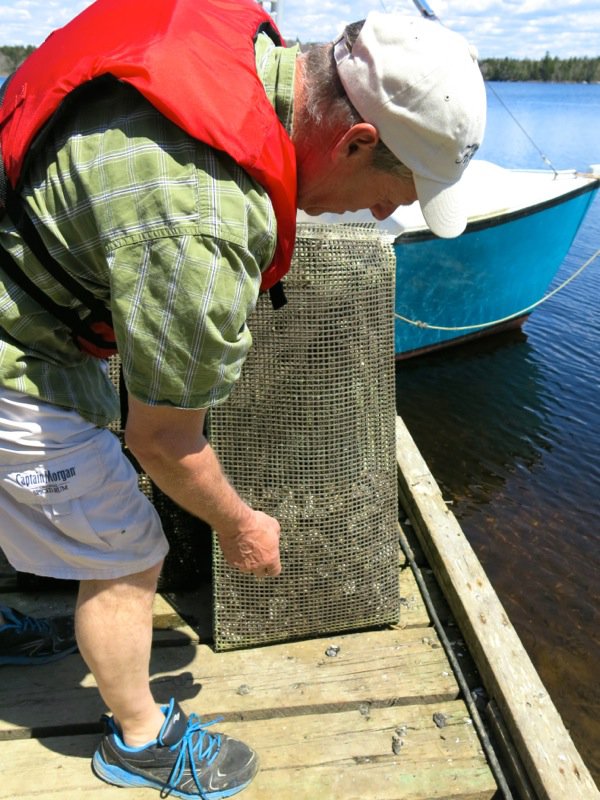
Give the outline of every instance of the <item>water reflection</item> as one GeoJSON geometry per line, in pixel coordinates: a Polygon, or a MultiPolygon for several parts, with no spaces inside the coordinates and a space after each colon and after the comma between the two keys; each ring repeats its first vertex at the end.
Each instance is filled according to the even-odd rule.
{"type": "Polygon", "coordinates": [[[568,355],[570,337],[545,335],[542,347],[538,326],[544,322],[541,315],[525,327],[528,332],[511,332],[399,364],[396,371],[397,410],[404,420],[483,565],[591,772],[600,776],[597,669],[600,652],[599,624],[600,592],[598,553],[598,489],[594,426],[599,412],[581,404],[590,390],[589,382],[566,386],[568,355]]]}
{"type": "Polygon", "coordinates": [[[596,133],[600,111],[600,86],[596,84],[557,84],[503,83],[489,82],[487,86],[488,114],[485,137],[478,157],[495,161],[505,166],[546,168],[542,154],[549,158],[556,169],[588,169],[590,164],[599,161],[596,133]],[[505,106],[516,116],[518,123],[506,110],[505,106]]]}
{"type": "Polygon", "coordinates": [[[539,460],[542,452],[552,446],[552,424],[547,413],[547,396],[544,386],[544,365],[539,363],[523,331],[513,331],[417,359],[398,363],[396,371],[397,410],[406,423],[444,493],[459,505],[462,513],[488,502],[499,492],[511,474],[522,469],[530,471],[539,460]]]}

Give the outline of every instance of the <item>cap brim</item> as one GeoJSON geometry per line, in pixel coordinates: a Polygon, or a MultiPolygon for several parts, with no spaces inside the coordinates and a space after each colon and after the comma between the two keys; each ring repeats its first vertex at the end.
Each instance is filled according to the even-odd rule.
{"type": "Polygon", "coordinates": [[[433,233],[442,238],[452,238],[461,234],[465,229],[467,222],[466,188],[459,182],[451,184],[445,184],[413,174],[417,195],[424,218],[433,233]]]}

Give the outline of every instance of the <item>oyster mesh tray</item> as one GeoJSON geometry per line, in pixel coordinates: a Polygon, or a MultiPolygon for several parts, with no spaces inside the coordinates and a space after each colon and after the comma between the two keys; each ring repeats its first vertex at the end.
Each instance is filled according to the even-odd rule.
{"type": "Polygon", "coordinates": [[[232,484],[250,505],[279,519],[281,526],[282,575],[274,579],[258,579],[228,567],[213,537],[214,640],[216,649],[221,650],[364,628],[399,620],[396,456],[395,452],[394,305],[395,256],[391,242],[369,225],[299,225],[293,266],[284,283],[288,304],[275,312],[267,295],[261,295],[249,323],[254,342],[238,383],[226,402],[210,411],[209,438],[232,484]]]}

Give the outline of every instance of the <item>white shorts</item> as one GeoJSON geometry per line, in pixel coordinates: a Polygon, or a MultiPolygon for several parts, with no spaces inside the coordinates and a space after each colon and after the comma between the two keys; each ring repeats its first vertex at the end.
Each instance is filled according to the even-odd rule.
{"type": "Polygon", "coordinates": [[[139,490],[137,473],[123,452],[118,438],[108,430],[95,427],[74,411],[43,403],[12,391],[0,389],[0,547],[16,571],[69,580],[110,579],[141,572],[158,564],[168,552],[168,544],[158,515],[150,500],[139,490]]]}

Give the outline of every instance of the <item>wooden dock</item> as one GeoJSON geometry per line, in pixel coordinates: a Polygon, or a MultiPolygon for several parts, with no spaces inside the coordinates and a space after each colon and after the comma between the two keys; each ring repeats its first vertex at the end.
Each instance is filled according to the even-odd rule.
{"type": "MultiPolygon", "coordinates": [[[[402,800],[514,798],[594,800],[599,794],[480,567],[400,419],[397,434],[402,514],[405,555],[399,566],[402,607],[400,626],[222,653],[211,648],[210,589],[157,597],[155,608],[155,633],[151,672],[155,696],[161,702],[175,696],[186,711],[224,719],[216,728],[243,738],[260,753],[260,774],[240,796],[247,800],[402,800]],[[195,619],[193,629],[185,620],[195,619]]],[[[100,736],[99,718],[104,710],[91,676],[77,653],[50,666],[0,668],[0,800],[74,800],[97,797],[142,800],[158,797],[156,790],[119,790],[100,781],[91,772],[90,759],[100,736]]],[[[75,594],[14,594],[8,578],[0,601],[38,615],[72,610],[75,594]]]]}

